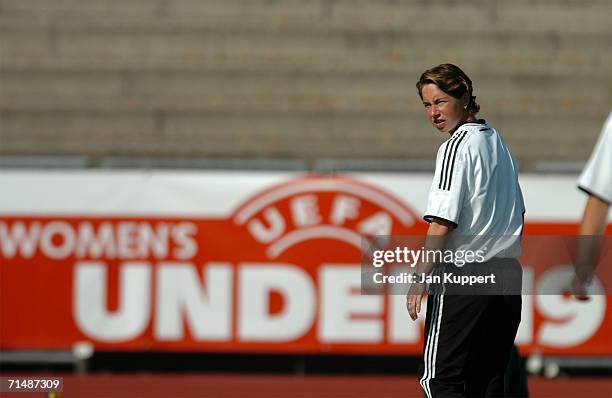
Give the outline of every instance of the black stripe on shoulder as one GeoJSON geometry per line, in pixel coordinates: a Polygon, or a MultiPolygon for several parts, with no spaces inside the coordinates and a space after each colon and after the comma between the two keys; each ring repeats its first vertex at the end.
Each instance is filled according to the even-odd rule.
{"type": "Polygon", "coordinates": [[[452,153],[449,152],[449,163],[446,168],[446,172],[447,172],[445,184],[443,184],[443,190],[450,190],[450,189],[456,156],[460,144],[467,134],[465,130],[457,136],[457,138],[453,144],[453,148],[451,149],[452,153]]]}
{"type": "Polygon", "coordinates": [[[456,141],[460,136],[461,134],[465,134],[465,132],[459,132],[452,137],[447,143],[445,148],[444,157],[442,161],[442,166],[440,174],[440,178],[439,182],[438,189],[442,189],[446,185],[447,173],[448,169],[453,146],[456,141]]]}
{"type": "Polygon", "coordinates": [[[479,129],[479,131],[488,131],[492,129],[489,128],[483,128],[479,129]]]}
{"type": "Polygon", "coordinates": [[[440,174],[440,178],[439,182],[438,189],[441,189],[442,187],[444,171],[444,166],[446,162],[447,155],[449,147],[452,141],[452,137],[451,140],[448,141],[446,146],[445,149],[443,158],[442,163],[442,168],[440,174]]]}

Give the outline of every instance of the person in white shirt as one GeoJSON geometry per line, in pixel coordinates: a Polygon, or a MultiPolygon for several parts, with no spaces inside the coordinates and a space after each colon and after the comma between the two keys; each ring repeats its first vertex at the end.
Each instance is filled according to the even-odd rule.
{"type": "MultiPolygon", "coordinates": [[[[446,248],[452,239],[469,236],[467,246],[473,249],[486,248],[485,262],[469,265],[475,270],[507,268],[518,276],[519,289],[508,295],[495,290],[490,294],[466,294],[443,285],[439,290],[429,292],[425,325],[425,342],[420,377],[420,383],[427,397],[504,396],[503,377],[520,321],[521,311],[520,280],[522,270],[516,258],[520,255],[519,239],[522,232],[525,209],[518,178],[516,161],[496,130],[491,125],[476,117],[480,108],[475,99],[470,78],[456,65],[442,64],[424,72],[416,85],[428,118],[436,129],[450,136],[439,148],[436,161],[436,168],[428,199],[428,204],[424,219],[429,222],[426,247],[430,249],[446,248]]],[[[418,318],[422,297],[426,289],[425,284],[413,283],[407,295],[407,309],[413,321],[418,318]]],[[[430,274],[435,265],[431,263],[421,263],[416,266],[416,275],[430,274]]]]}
{"type": "Polygon", "coordinates": [[[572,283],[572,290],[577,300],[588,300],[589,298],[586,292],[595,268],[594,258],[599,242],[598,236],[603,234],[607,223],[607,216],[612,198],[612,110],[606,120],[594,149],[578,181],[578,188],[585,192],[588,196],[579,230],[579,248],[576,261],[576,276],[572,283]]]}

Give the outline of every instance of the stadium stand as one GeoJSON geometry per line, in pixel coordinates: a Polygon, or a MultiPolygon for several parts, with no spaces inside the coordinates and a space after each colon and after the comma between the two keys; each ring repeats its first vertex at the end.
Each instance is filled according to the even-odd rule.
{"type": "MultiPolygon", "coordinates": [[[[0,0],[0,157],[29,156],[36,165],[42,159],[62,157],[85,156],[89,166],[117,165],[123,158],[164,158],[184,160],[170,165],[203,164],[183,159],[278,159],[293,167],[298,159],[314,170],[328,168],[330,159],[367,163],[389,160],[391,170],[402,160],[418,163],[429,160],[442,139],[433,132],[422,115],[414,84],[421,70],[442,62],[459,63],[474,79],[482,116],[493,121],[518,157],[524,171],[546,171],[559,162],[574,161],[578,171],[589,154],[612,101],[612,24],[612,9],[608,0],[520,0],[516,1],[468,0],[391,1],[357,0],[115,0],[102,2],[95,0],[0,0]]],[[[234,163],[204,161],[209,165],[234,163]]]]}

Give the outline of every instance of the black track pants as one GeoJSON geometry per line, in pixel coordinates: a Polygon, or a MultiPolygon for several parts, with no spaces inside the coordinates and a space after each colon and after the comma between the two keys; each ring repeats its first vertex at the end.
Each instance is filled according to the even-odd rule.
{"type": "Polygon", "coordinates": [[[504,397],[504,373],[520,321],[521,313],[521,295],[457,295],[456,294],[429,294],[427,306],[423,360],[418,378],[427,398],[463,397],[504,397]]]}

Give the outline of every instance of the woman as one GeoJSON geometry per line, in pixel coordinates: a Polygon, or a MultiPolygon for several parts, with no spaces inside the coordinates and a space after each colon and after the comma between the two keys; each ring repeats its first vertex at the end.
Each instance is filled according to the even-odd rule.
{"type": "MultiPolygon", "coordinates": [[[[476,116],[480,108],[473,93],[472,80],[458,67],[451,64],[442,64],[424,72],[417,83],[417,89],[429,120],[438,131],[450,135],[438,150],[434,179],[429,193],[427,210],[423,218],[429,223],[427,248],[448,248],[448,238],[472,236],[467,243],[473,250],[486,250],[485,262],[466,265],[463,269],[476,271],[510,269],[520,276],[520,266],[516,260],[520,253],[519,240],[523,226],[524,204],[518,180],[515,160],[494,128],[476,116]],[[495,237],[512,236],[509,240],[495,237]]],[[[498,289],[507,281],[498,280],[496,285],[483,287],[486,292],[467,291],[445,284],[437,292],[429,291],[425,329],[425,341],[420,383],[427,397],[457,397],[504,396],[504,373],[520,321],[521,304],[520,281],[517,291],[516,278],[512,296],[498,289]]],[[[407,309],[412,319],[417,320],[425,285],[413,283],[407,296],[407,309]]],[[[416,266],[416,274],[432,272],[433,264],[422,263],[416,266]]]]}

